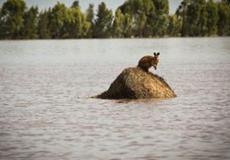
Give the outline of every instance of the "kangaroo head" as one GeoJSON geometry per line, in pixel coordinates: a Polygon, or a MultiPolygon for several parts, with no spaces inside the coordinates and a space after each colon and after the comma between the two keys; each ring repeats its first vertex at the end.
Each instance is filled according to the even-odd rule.
{"type": "Polygon", "coordinates": [[[154,57],[158,57],[160,54],[160,52],[155,53],[157,52],[152,53],[154,54],[154,57]]]}
{"type": "Polygon", "coordinates": [[[157,67],[157,66],[159,62],[159,58],[160,52],[156,53],[157,52],[152,53],[154,54],[153,64],[152,64],[156,71],[157,67]]]}

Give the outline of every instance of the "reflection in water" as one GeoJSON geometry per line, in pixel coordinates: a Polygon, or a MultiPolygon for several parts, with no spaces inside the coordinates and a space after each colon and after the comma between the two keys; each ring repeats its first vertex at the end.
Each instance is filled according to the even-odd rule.
{"type": "Polygon", "coordinates": [[[191,38],[180,39],[169,38],[169,39],[106,40],[71,40],[49,41],[0,41],[0,159],[114,159],[215,159],[230,159],[230,108],[230,71],[229,38],[191,38]],[[123,68],[137,65],[138,59],[147,53],[151,53],[155,51],[161,51],[161,61],[157,73],[165,78],[179,96],[175,99],[159,100],[152,100],[118,101],[102,100],[87,98],[105,90],[123,68]]]}

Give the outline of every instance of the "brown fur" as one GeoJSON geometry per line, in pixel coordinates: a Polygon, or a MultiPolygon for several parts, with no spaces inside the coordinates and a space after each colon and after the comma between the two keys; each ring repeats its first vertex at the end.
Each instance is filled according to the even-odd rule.
{"type": "Polygon", "coordinates": [[[148,72],[149,68],[153,66],[156,70],[157,64],[158,66],[159,61],[158,54],[156,57],[156,55],[154,56],[145,56],[140,59],[138,63],[138,67],[139,67],[145,71],[148,72]]]}

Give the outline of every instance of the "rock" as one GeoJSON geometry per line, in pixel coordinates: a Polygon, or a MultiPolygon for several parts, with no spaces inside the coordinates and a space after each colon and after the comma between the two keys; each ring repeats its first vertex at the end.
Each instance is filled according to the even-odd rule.
{"type": "Polygon", "coordinates": [[[108,90],[97,96],[96,97],[96,98],[109,99],[133,99],[152,98],[171,98],[176,97],[176,95],[169,85],[166,83],[164,79],[150,72],[146,72],[141,69],[137,67],[133,68],[128,68],[123,70],[122,72],[115,80],[110,86],[108,90]]]}

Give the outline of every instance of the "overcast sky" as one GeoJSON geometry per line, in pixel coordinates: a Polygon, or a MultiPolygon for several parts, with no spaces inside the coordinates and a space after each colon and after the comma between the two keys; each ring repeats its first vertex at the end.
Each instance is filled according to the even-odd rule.
{"type": "MultiPolygon", "coordinates": [[[[124,3],[125,0],[79,0],[80,5],[84,11],[87,8],[90,3],[94,4],[95,6],[96,9],[98,5],[98,4],[103,1],[107,4],[108,8],[115,10],[117,7],[124,3]]],[[[54,6],[58,1],[64,3],[68,6],[70,6],[74,0],[25,0],[27,5],[30,6],[37,6],[41,9],[43,9],[47,8],[51,6],[54,6]]],[[[181,1],[182,0],[169,0],[170,6],[170,13],[174,13],[177,8],[179,5],[181,1]]],[[[7,0],[0,0],[0,5],[6,1],[7,0]]]]}

